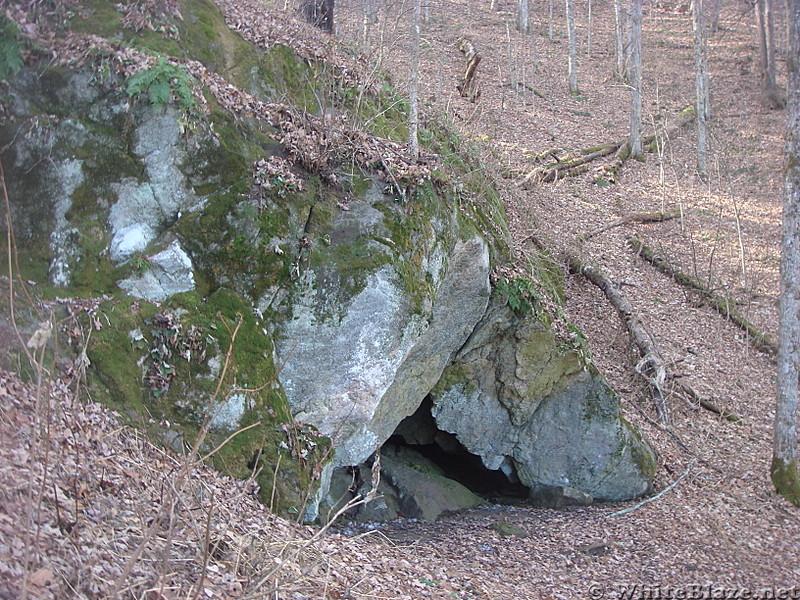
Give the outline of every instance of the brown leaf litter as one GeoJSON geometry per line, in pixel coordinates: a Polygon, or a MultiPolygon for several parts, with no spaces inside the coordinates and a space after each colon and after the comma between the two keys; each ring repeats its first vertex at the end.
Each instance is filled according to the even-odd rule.
{"type": "MultiPolygon", "coordinates": [[[[504,189],[514,246],[522,257],[535,251],[526,240],[532,234],[546,238],[555,248],[576,249],[618,283],[657,337],[664,355],[697,392],[744,418],[740,424],[727,422],[681,398],[671,397],[672,423],[668,429],[653,422],[653,409],[633,372],[634,358],[625,332],[599,291],[577,277],[565,278],[566,311],[588,336],[595,361],[620,394],[626,415],[659,450],[658,490],[689,474],[662,497],[627,514],[608,518],[622,506],[602,505],[558,511],[525,507],[483,507],[428,524],[402,520],[378,526],[337,528],[322,535],[269,514],[254,498],[252,483],[228,480],[192,460],[154,447],[101,406],[77,402],[68,386],[56,381],[39,390],[4,372],[0,383],[0,597],[64,598],[153,598],[437,598],[488,599],[585,598],[593,585],[608,598],[633,583],[660,589],[792,590],[800,581],[800,522],[798,511],[774,494],[768,477],[775,370],[770,358],[752,349],[740,331],[629,251],[625,238],[632,233],[717,289],[735,298],[748,319],[775,336],[783,113],[759,109],[750,25],[733,5],[723,7],[723,34],[712,38],[711,61],[715,108],[712,141],[715,169],[708,184],[697,179],[692,169],[693,138],[690,130],[670,137],[663,152],[625,166],[613,188],[594,185],[591,173],[528,190],[504,189]],[[625,223],[581,243],[579,236],[631,213],[680,209],[682,218],[660,224],[625,223]],[[511,523],[520,535],[500,536],[497,523],[511,523]]],[[[553,147],[583,149],[626,134],[627,90],[607,76],[613,67],[610,38],[614,20],[608,4],[595,5],[592,53],[582,41],[578,98],[566,93],[564,40],[545,38],[547,3],[534,1],[531,9],[538,35],[532,40],[513,31],[513,2],[498,2],[499,12],[473,2],[431,1],[431,22],[423,28],[422,96],[431,108],[453,120],[490,161],[499,161],[508,172],[523,171],[533,157],[553,147]],[[482,53],[480,100],[475,104],[456,96],[464,62],[452,42],[468,34],[482,53]]],[[[645,19],[645,122],[656,124],[665,112],[678,112],[692,97],[690,25],[687,19],[655,4],[645,19]]],[[[340,72],[371,81],[365,62],[353,61],[324,35],[255,0],[221,0],[227,18],[245,37],[260,44],[287,43],[307,58],[334,62],[340,72]]],[[[407,75],[408,5],[386,3],[384,19],[363,47],[401,80],[407,75]]],[[[271,110],[300,154],[306,142],[299,129],[318,145],[331,123],[290,117],[261,106],[193,64],[186,66],[223,101],[227,89],[242,114],[271,110]]],[[[341,36],[362,36],[359,4],[338,2],[341,36]]],[[[391,146],[365,150],[373,158],[394,152],[391,146]]],[[[556,7],[556,30],[563,31],[563,8],[556,7]]],[[[586,22],[579,16],[580,39],[586,40],[586,22]]],[[[331,147],[352,142],[332,136],[331,147]]]]}

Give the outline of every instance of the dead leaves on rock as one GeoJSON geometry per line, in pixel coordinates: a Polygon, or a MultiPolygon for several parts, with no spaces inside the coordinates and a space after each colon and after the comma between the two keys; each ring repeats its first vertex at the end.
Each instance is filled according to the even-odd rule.
{"type": "MultiPolygon", "coordinates": [[[[399,186],[419,185],[431,177],[437,165],[437,156],[424,150],[416,157],[407,144],[376,136],[352,124],[345,117],[327,112],[312,114],[286,104],[264,102],[228,82],[221,76],[194,60],[181,61],[170,57],[167,61],[172,66],[186,69],[197,82],[207,87],[220,107],[240,119],[256,119],[266,128],[277,129],[276,139],[284,146],[290,160],[308,171],[319,174],[333,184],[337,181],[336,172],[344,165],[352,164],[378,175],[390,183],[399,186]]],[[[253,43],[265,49],[275,44],[285,44],[303,59],[323,62],[333,73],[338,85],[355,88],[369,95],[377,94],[377,84],[368,74],[364,58],[347,55],[315,31],[309,32],[306,26],[284,15],[263,11],[249,12],[248,3],[221,2],[230,25],[253,43]]],[[[126,79],[156,65],[157,58],[111,40],[94,35],[69,35],[56,38],[41,31],[37,41],[62,64],[77,66],[100,63],[126,79]]],[[[134,29],[152,29],[152,11],[148,0],[128,6],[122,11],[134,29]]],[[[201,86],[196,85],[192,91],[198,117],[210,111],[201,86]]],[[[166,12],[179,17],[176,7],[166,12]]]]}

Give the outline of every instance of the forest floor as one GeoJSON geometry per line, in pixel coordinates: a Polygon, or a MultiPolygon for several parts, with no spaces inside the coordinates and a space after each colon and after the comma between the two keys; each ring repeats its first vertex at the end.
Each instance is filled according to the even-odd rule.
{"type": "MultiPolygon", "coordinates": [[[[671,368],[702,397],[742,417],[734,424],[679,396],[670,396],[671,425],[658,425],[651,397],[634,369],[638,358],[618,317],[599,290],[580,277],[566,274],[566,312],[587,336],[594,361],[620,395],[626,417],[638,426],[659,454],[656,493],[678,483],[653,501],[618,516],[613,513],[637,503],[554,510],[514,506],[483,507],[427,523],[403,520],[369,528],[335,527],[324,534],[274,518],[256,504],[246,484],[231,485],[202,465],[179,463],[120,426],[104,408],[69,403],[70,392],[58,385],[39,393],[7,374],[0,374],[2,485],[8,492],[0,516],[0,551],[18,561],[0,566],[0,598],[13,598],[24,586],[31,598],[66,598],[80,577],[102,583],[88,596],[124,595],[129,581],[146,581],[156,568],[162,583],[147,590],[142,598],[402,598],[511,599],[800,597],[800,512],[773,493],[768,471],[771,451],[775,369],[773,358],[753,348],[746,334],[708,306],[704,299],[661,274],[627,247],[627,236],[636,236],[683,270],[736,301],[738,310],[772,338],[776,336],[784,112],[765,109],[760,102],[752,15],[740,4],[723,7],[720,31],[712,35],[709,49],[713,114],[708,181],[695,176],[695,135],[691,125],[662,137],[664,150],[625,164],[615,185],[596,185],[593,172],[521,190],[518,176],[503,181],[511,234],[520,261],[538,252],[534,238],[556,253],[575,253],[604,270],[621,288],[651,330],[671,368]],[[59,450],[41,468],[103,474],[98,489],[82,490],[33,489],[30,474],[14,467],[27,459],[13,443],[21,432],[45,431],[59,450]],[[90,518],[78,525],[68,519],[70,503],[87,502],[90,494],[99,513],[114,515],[117,531],[99,531],[90,518]],[[623,223],[581,242],[579,237],[633,213],[680,209],[682,218],[651,224],[623,223]],[[195,500],[179,501],[178,489],[164,489],[164,472],[179,473],[195,500]],[[126,449],[127,463],[116,464],[105,451],[111,444],[126,449]],[[57,549],[48,563],[29,549],[48,544],[57,549]],[[494,528],[504,521],[518,526],[518,535],[503,537],[494,528]],[[19,524],[35,518],[38,533],[19,537],[19,524]],[[141,503],[143,498],[154,504],[171,497],[169,515],[141,503]],[[146,533],[133,544],[124,534],[137,525],[146,533]],[[185,554],[165,561],[162,554],[168,546],[185,554]],[[39,497],[36,506],[14,503],[14,498],[39,497]],[[166,526],[187,514],[179,531],[166,526]],[[85,556],[79,570],[68,556],[85,556]]],[[[567,93],[564,7],[556,6],[553,39],[547,39],[547,3],[532,1],[533,37],[514,31],[514,4],[500,2],[498,12],[470,1],[434,0],[423,32],[421,95],[424,113],[443,115],[502,173],[523,173],[535,166],[532,158],[551,148],[579,150],[627,136],[629,91],[613,77],[613,10],[609,1],[595,3],[590,54],[584,7],[579,8],[579,96],[567,93]],[[475,104],[459,96],[455,88],[465,65],[455,43],[465,34],[484,57],[478,71],[482,94],[475,104]]],[[[686,15],[654,7],[644,12],[644,96],[646,132],[694,102],[691,22],[686,15]]],[[[401,84],[407,76],[409,3],[387,5],[364,50],[401,84]]],[[[358,41],[361,35],[360,3],[339,0],[337,37],[358,41]]],[[[228,1],[243,11],[260,3],[228,1]]]]}

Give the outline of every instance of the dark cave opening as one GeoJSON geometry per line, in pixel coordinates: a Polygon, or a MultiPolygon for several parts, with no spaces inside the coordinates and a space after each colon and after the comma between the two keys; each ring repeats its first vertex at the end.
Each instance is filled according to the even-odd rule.
{"type": "Polygon", "coordinates": [[[487,469],[480,457],[469,452],[453,434],[440,430],[431,412],[432,404],[430,397],[426,398],[415,413],[402,421],[386,444],[399,448],[408,448],[417,452],[437,466],[445,476],[456,481],[469,489],[474,493],[491,501],[519,501],[529,498],[529,489],[519,481],[512,461],[508,457],[500,470],[487,469]]]}

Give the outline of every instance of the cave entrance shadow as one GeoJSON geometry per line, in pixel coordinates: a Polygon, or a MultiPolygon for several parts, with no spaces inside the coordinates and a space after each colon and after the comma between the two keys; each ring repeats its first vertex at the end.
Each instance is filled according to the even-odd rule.
{"type": "Polygon", "coordinates": [[[431,411],[433,402],[430,397],[426,397],[416,412],[402,421],[385,444],[396,448],[400,451],[405,448],[415,451],[436,465],[445,477],[452,479],[463,485],[476,494],[492,502],[506,503],[521,502],[529,498],[529,489],[519,481],[512,461],[508,458],[501,469],[493,470],[486,468],[480,457],[469,452],[453,434],[439,429],[431,411]]]}

